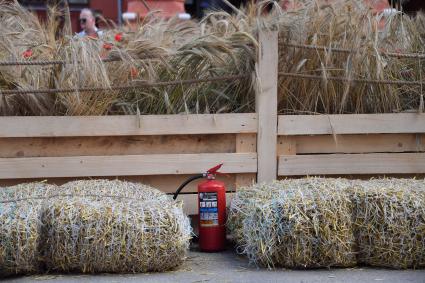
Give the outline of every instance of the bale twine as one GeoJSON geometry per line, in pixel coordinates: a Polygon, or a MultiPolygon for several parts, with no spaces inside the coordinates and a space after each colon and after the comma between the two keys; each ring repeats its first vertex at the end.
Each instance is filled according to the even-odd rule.
{"type": "Polygon", "coordinates": [[[0,277],[14,275],[35,273],[40,271],[40,252],[39,247],[41,236],[41,223],[39,218],[39,214],[42,206],[43,198],[54,190],[56,186],[47,185],[43,183],[28,183],[0,189],[0,277]]]}
{"type": "Polygon", "coordinates": [[[356,264],[356,257],[354,251],[355,243],[352,228],[352,206],[349,195],[345,189],[350,186],[350,182],[342,179],[332,179],[306,178],[308,179],[288,180],[280,181],[269,184],[259,184],[238,191],[231,205],[228,226],[238,245],[238,251],[247,255],[251,262],[264,266],[271,267],[279,266],[291,268],[310,268],[335,266],[348,267],[356,264]]]}
{"type": "Polygon", "coordinates": [[[358,246],[358,259],[359,263],[375,266],[397,268],[412,268],[425,267],[425,185],[424,180],[402,179],[377,179],[364,182],[358,182],[353,190],[354,216],[354,231],[358,246]]]}
{"type": "Polygon", "coordinates": [[[191,234],[191,230],[188,218],[184,215],[181,202],[174,202],[164,194],[146,186],[117,181],[98,180],[100,181],[79,181],[66,184],[59,189],[61,193],[73,193],[77,196],[64,196],[56,198],[54,202],[48,202],[43,208],[42,220],[44,225],[43,232],[46,236],[44,257],[46,268],[53,271],[94,273],[99,272],[141,272],[170,270],[181,264],[185,258],[191,234]]]}

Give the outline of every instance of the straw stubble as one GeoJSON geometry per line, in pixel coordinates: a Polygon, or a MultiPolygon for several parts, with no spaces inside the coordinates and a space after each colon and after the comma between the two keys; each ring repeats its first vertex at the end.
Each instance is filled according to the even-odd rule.
{"type": "Polygon", "coordinates": [[[118,273],[133,272],[163,271],[176,268],[185,260],[191,234],[189,219],[184,215],[181,202],[174,202],[165,194],[146,185],[115,180],[88,180],[70,182],[58,187],[40,183],[24,184],[13,187],[2,188],[0,194],[0,276],[35,273],[47,271],[92,273],[101,272],[114,272],[118,273]]]}
{"type": "Polygon", "coordinates": [[[367,181],[342,179],[307,178],[303,179],[286,180],[267,184],[259,184],[238,191],[231,204],[228,226],[237,244],[237,251],[248,256],[249,260],[258,265],[270,267],[307,268],[339,266],[352,266],[357,264],[401,269],[410,268],[420,268],[425,266],[425,181],[412,179],[372,179],[367,181]]]}
{"type": "Polygon", "coordinates": [[[348,186],[349,182],[337,179],[324,182],[320,179],[300,179],[276,182],[269,184],[262,184],[237,192],[230,209],[229,226],[239,246],[239,252],[246,254],[251,261],[260,265],[270,267],[309,268],[339,266],[346,267],[356,265],[356,258],[352,248],[355,243],[352,230],[351,205],[349,194],[342,189],[348,186]]]}
{"type": "Polygon", "coordinates": [[[39,215],[40,215],[45,197],[56,189],[56,187],[42,183],[29,183],[10,187],[0,188],[0,277],[11,275],[24,274],[30,274],[40,272],[41,256],[40,244],[43,237],[41,233],[42,224],[39,215]]]}
{"type": "Polygon", "coordinates": [[[425,180],[393,179],[376,179],[368,182],[358,182],[353,190],[354,218],[354,231],[357,242],[359,263],[375,266],[397,268],[416,268],[425,267],[425,180]]]}

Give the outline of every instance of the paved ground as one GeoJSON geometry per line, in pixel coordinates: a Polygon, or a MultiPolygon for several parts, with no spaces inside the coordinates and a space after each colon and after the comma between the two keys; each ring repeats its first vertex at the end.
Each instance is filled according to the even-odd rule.
{"type": "Polygon", "coordinates": [[[55,282],[68,283],[96,282],[100,283],[137,282],[153,282],[157,283],[168,282],[177,283],[181,282],[188,283],[196,283],[221,282],[225,283],[242,282],[264,283],[271,282],[297,282],[302,283],[325,282],[335,283],[337,282],[358,283],[375,282],[373,283],[388,282],[402,283],[415,282],[425,283],[425,270],[412,271],[414,270],[402,271],[380,269],[360,268],[304,271],[278,270],[272,271],[264,269],[258,269],[249,265],[247,260],[234,254],[230,248],[227,252],[212,254],[201,253],[194,251],[190,251],[188,261],[180,268],[174,272],[161,273],[121,275],[103,274],[94,276],[80,275],[48,275],[40,276],[22,277],[5,280],[5,282],[13,283],[18,282],[55,282]]]}

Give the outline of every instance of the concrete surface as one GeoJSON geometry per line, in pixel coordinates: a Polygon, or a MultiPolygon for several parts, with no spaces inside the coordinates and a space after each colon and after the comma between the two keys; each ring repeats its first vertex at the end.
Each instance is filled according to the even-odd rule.
{"type": "Polygon", "coordinates": [[[191,251],[187,261],[178,270],[165,273],[135,274],[123,275],[106,274],[94,275],[47,275],[23,277],[12,278],[3,281],[8,283],[23,282],[60,282],[64,283],[101,282],[115,283],[122,282],[153,282],[158,283],[169,282],[176,283],[183,282],[187,283],[220,282],[226,283],[241,282],[265,283],[270,282],[297,282],[302,283],[325,282],[335,283],[337,282],[358,283],[375,282],[373,283],[388,282],[401,283],[416,282],[425,283],[425,270],[411,270],[403,271],[383,269],[362,268],[307,270],[309,271],[279,269],[272,271],[265,269],[258,269],[249,265],[247,259],[236,255],[231,249],[225,252],[210,254],[191,251]]]}

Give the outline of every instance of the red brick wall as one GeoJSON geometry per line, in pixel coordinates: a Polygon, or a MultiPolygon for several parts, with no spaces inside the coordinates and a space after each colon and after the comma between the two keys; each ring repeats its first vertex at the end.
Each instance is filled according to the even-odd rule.
{"type": "MultiPolygon", "coordinates": [[[[105,19],[109,20],[113,20],[114,22],[118,22],[118,0],[90,0],[88,7],[102,14],[105,19]]],[[[80,27],[78,22],[79,16],[81,9],[85,7],[83,6],[74,7],[72,5],[70,8],[71,12],[71,16],[72,28],[74,32],[80,32],[80,27]]],[[[46,9],[44,5],[36,8],[36,12],[38,16],[42,19],[46,19],[46,9]]],[[[128,0],[122,0],[122,12],[125,12],[127,10],[127,6],[128,0]]]]}
{"type": "MultiPolygon", "coordinates": [[[[109,20],[112,20],[116,22],[118,21],[118,1],[116,0],[90,0],[90,8],[97,11],[101,12],[103,16],[104,17],[109,20]]],[[[126,6],[125,8],[123,7],[122,11],[125,12],[126,6]]],[[[126,4],[128,2],[123,0],[122,2],[126,4]]]]}
{"type": "Polygon", "coordinates": [[[387,8],[389,8],[389,5],[388,0],[366,0],[366,2],[370,4],[374,9],[375,11],[380,12],[387,8]]]}

